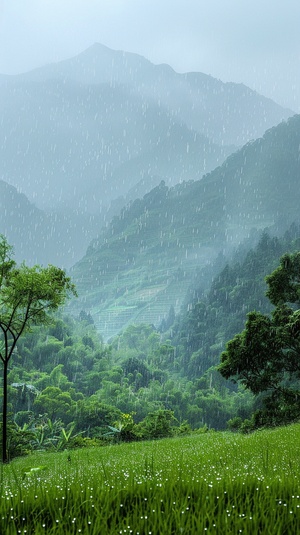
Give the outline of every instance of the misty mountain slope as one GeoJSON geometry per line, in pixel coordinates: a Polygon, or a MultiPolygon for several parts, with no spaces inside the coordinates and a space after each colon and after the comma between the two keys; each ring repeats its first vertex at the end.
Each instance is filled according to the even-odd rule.
{"type": "Polygon", "coordinates": [[[142,196],[163,179],[170,186],[183,180],[199,178],[222,163],[234,147],[260,135],[269,127],[289,116],[291,112],[239,84],[227,84],[201,73],[178,74],[166,65],[156,66],[138,55],[115,51],[101,45],[94,45],[77,57],[21,75],[0,77],[0,137],[1,179],[15,186],[40,207],[78,210],[84,213],[96,213],[115,199],[137,188],[142,196]]]}
{"type": "Polygon", "coordinates": [[[80,295],[78,302],[74,306],[88,309],[93,315],[101,333],[108,337],[115,333],[130,321],[148,321],[157,324],[167,315],[170,305],[178,309],[193,278],[196,270],[202,267],[219,253],[237,244],[250,234],[252,230],[275,226],[284,230],[293,220],[299,220],[300,182],[300,116],[295,116],[284,123],[271,129],[260,139],[248,144],[227,159],[224,164],[199,181],[186,182],[169,189],[163,182],[142,199],[135,201],[114,218],[108,229],[103,231],[98,240],[92,242],[84,258],[72,268],[71,273],[80,295]]]}
{"type": "Polygon", "coordinates": [[[261,136],[267,129],[292,115],[291,110],[285,110],[271,100],[260,95],[243,84],[229,83],[224,83],[207,74],[194,72],[182,74],[177,73],[168,65],[155,65],[140,55],[111,49],[98,43],[96,43],[76,57],[43,68],[37,69],[23,76],[36,80],[44,80],[53,78],[69,79],[88,84],[108,83],[113,87],[120,85],[128,87],[134,94],[142,96],[146,100],[159,101],[161,106],[169,111],[176,120],[183,121],[188,127],[207,136],[216,143],[220,144],[241,146],[251,139],[261,136]]]}
{"type": "Polygon", "coordinates": [[[131,93],[124,87],[111,87],[107,84],[89,86],[66,80],[51,80],[46,82],[24,81],[20,83],[14,77],[0,87],[1,100],[0,109],[2,128],[0,132],[0,155],[2,163],[1,175],[3,179],[17,187],[41,207],[51,208],[66,207],[88,213],[96,212],[115,198],[125,195],[147,174],[150,184],[145,184],[143,194],[165,177],[172,185],[188,175],[198,176],[222,162],[232,149],[215,145],[202,135],[193,132],[184,125],[177,122],[154,102],[146,102],[131,93]],[[166,143],[168,154],[166,158],[166,143]]]}
{"type": "Polygon", "coordinates": [[[232,147],[221,147],[211,142],[204,136],[183,126],[173,125],[169,130],[166,137],[161,140],[155,147],[151,147],[140,155],[117,168],[112,176],[111,181],[119,184],[129,184],[131,187],[125,196],[126,200],[132,200],[144,195],[145,191],[149,191],[163,180],[169,185],[174,185],[174,177],[180,177],[180,181],[190,180],[192,178],[197,179],[202,177],[206,169],[211,169],[221,164],[224,160],[232,151],[232,147]],[[128,177],[132,178],[128,182],[128,177]]]}
{"type": "Polygon", "coordinates": [[[287,225],[299,218],[300,182],[300,115],[295,115],[286,122],[282,123],[266,132],[262,138],[248,144],[235,154],[230,156],[220,169],[213,171],[207,178],[207,182],[221,182],[224,186],[224,207],[228,229],[240,226],[246,229],[254,222],[255,226],[270,225],[275,223],[287,225]]]}
{"type": "Polygon", "coordinates": [[[38,208],[26,198],[25,194],[20,194],[15,188],[0,180],[0,234],[5,235],[10,245],[14,247],[16,262],[25,261],[28,265],[41,264],[45,265],[49,263],[68,268],[79,258],[84,254],[85,250],[84,244],[90,241],[94,234],[94,227],[100,225],[97,218],[91,216],[85,217],[81,214],[66,213],[62,214],[48,214],[38,208]]]}

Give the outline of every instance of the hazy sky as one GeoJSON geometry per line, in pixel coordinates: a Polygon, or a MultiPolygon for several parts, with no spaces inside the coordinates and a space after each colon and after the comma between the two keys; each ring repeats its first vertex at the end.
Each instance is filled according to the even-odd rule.
{"type": "Polygon", "coordinates": [[[23,72],[48,63],[72,57],[97,42],[112,48],[141,54],[154,63],[169,63],[177,72],[200,71],[225,81],[241,82],[300,113],[300,0],[74,0],[0,0],[0,73],[11,74],[23,72]]]}

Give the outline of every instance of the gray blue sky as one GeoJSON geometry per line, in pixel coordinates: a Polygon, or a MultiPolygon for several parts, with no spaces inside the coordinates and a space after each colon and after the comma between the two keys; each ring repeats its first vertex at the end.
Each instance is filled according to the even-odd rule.
{"type": "Polygon", "coordinates": [[[154,63],[169,63],[177,72],[200,71],[225,81],[241,82],[299,113],[300,110],[300,0],[167,0],[0,0],[0,73],[15,74],[76,55],[97,41],[111,48],[141,54],[154,63]]]}

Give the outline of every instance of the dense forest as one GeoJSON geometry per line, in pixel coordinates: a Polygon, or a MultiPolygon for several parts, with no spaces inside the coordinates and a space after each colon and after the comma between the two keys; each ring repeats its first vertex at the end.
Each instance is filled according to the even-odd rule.
{"type": "MultiPolygon", "coordinates": [[[[264,390],[255,392],[241,381],[230,382],[219,372],[220,358],[226,347],[226,343],[244,328],[248,313],[259,311],[269,317],[274,306],[266,295],[267,287],[265,277],[278,267],[282,254],[298,252],[300,245],[300,228],[294,223],[283,236],[275,237],[265,231],[251,249],[241,246],[232,254],[230,259],[218,258],[215,265],[200,270],[197,277],[197,289],[190,288],[180,313],[176,315],[173,306],[158,328],[148,324],[133,324],[105,344],[99,335],[90,312],[84,310],[75,318],[63,312],[56,314],[50,327],[35,327],[20,339],[11,361],[8,378],[9,388],[9,419],[12,455],[32,449],[61,448],[67,444],[84,445],[91,441],[124,440],[137,440],[211,429],[240,428],[246,432],[258,425],[271,423],[267,418],[258,420],[256,415],[270,412],[270,396],[266,399],[264,390]]],[[[278,422],[293,420],[299,416],[296,410],[279,414],[278,422]]]]}

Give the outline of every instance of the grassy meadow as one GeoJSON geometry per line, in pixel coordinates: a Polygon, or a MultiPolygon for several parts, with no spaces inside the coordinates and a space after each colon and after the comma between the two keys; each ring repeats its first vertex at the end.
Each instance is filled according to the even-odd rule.
{"type": "Polygon", "coordinates": [[[1,465],[1,478],[0,533],[5,535],[20,534],[89,534],[93,535],[110,534],[160,535],[201,534],[260,534],[279,535],[300,533],[300,424],[259,432],[249,435],[215,432],[157,441],[114,445],[91,449],[72,450],[59,453],[36,453],[28,457],[15,459],[10,465],[1,465]]]}

